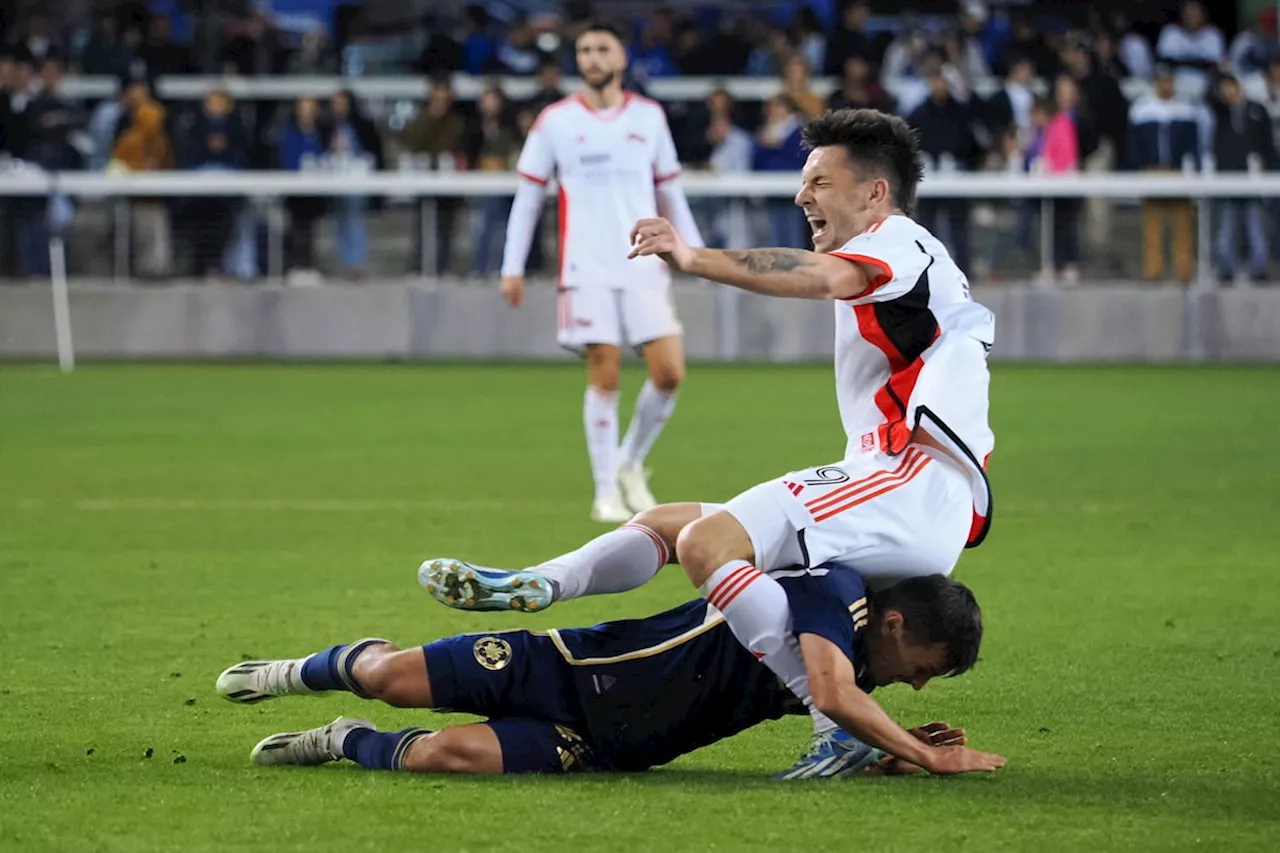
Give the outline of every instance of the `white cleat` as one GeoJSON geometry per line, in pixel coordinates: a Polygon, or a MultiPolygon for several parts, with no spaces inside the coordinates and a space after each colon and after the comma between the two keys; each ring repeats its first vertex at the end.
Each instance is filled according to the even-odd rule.
{"type": "Polygon", "coordinates": [[[634,514],[623,501],[620,492],[616,489],[604,497],[597,498],[593,505],[591,515],[592,519],[597,522],[621,524],[630,521],[634,514]]]}
{"type": "Polygon", "coordinates": [[[299,672],[306,658],[279,660],[245,661],[226,669],[218,678],[216,684],[217,692],[225,698],[234,702],[248,704],[279,696],[309,694],[315,693],[303,683],[299,672]]]}
{"type": "Polygon", "coordinates": [[[649,488],[647,480],[647,472],[639,465],[628,465],[619,469],[617,473],[617,482],[625,505],[634,513],[639,513],[655,508],[658,503],[649,488]]]}
{"type": "Polygon", "coordinates": [[[266,766],[290,765],[299,766],[314,766],[343,759],[342,745],[347,735],[353,730],[362,728],[374,730],[375,726],[370,721],[340,716],[331,724],[300,732],[290,732],[274,734],[259,742],[252,751],[250,757],[255,764],[266,766]]]}

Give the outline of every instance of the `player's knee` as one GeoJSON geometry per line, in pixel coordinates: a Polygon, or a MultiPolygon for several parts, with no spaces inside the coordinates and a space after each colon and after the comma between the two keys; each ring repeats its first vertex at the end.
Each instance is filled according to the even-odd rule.
{"type": "Polygon", "coordinates": [[[358,657],[352,669],[352,673],[365,694],[394,706],[410,707],[406,702],[407,691],[402,683],[404,679],[404,667],[395,654],[401,650],[389,644],[371,647],[358,657]]]}
{"type": "Polygon", "coordinates": [[[678,536],[676,544],[677,560],[695,584],[699,585],[717,566],[718,550],[716,540],[709,533],[703,519],[699,519],[683,527],[678,536]]]}
{"type": "Polygon", "coordinates": [[[678,391],[685,377],[684,365],[677,363],[661,365],[652,371],[650,378],[655,388],[660,392],[666,395],[673,395],[678,391]]]}
{"type": "Polygon", "coordinates": [[[401,764],[402,769],[422,773],[469,773],[484,772],[483,755],[480,748],[455,729],[446,729],[416,741],[401,764]]]}
{"type": "Polygon", "coordinates": [[[693,521],[701,516],[702,506],[696,503],[676,503],[660,505],[652,509],[643,511],[632,519],[630,524],[646,527],[660,537],[667,544],[671,562],[676,560],[676,543],[681,531],[693,521]]]}
{"type": "Polygon", "coordinates": [[[620,354],[615,348],[593,347],[588,350],[587,358],[588,376],[589,385],[594,389],[603,393],[616,393],[620,384],[620,354]]]}

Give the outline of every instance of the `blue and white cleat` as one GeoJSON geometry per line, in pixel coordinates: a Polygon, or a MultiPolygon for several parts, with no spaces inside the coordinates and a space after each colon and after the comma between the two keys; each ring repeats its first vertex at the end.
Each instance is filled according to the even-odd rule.
{"type": "Polygon", "coordinates": [[[423,563],[418,572],[419,582],[437,601],[451,608],[475,611],[512,611],[532,612],[545,610],[555,601],[554,583],[537,572],[531,570],[513,571],[477,566],[453,558],[436,558],[423,563]]]}
{"type": "Polygon", "coordinates": [[[369,721],[341,716],[330,724],[301,732],[289,732],[274,734],[262,740],[253,749],[249,758],[256,764],[266,766],[292,765],[299,766],[315,766],[342,759],[344,755],[342,749],[345,738],[352,731],[359,728],[374,729],[374,725],[369,721]]]}
{"type": "Polygon", "coordinates": [[[852,775],[883,760],[887,754],[862,742],[841,730],[836,730],[815,736],[810,751],[799,759],[791,768],[773,776],[774,781],[825,778],[852,775]]]}

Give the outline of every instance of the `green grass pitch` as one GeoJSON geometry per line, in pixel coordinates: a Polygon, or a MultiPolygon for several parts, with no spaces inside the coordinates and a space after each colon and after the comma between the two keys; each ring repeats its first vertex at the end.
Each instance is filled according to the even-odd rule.
{"type": "MultiPolygon", "coordinates": [[[[342,767],[258,770],[246,758],[259,737],[358,711],[383,726],[440,725],[447,717],[362,704],[353,697],[297,698],[237,708],[213,694],[216,673],[245,656],[295,656],[360,636],[385,635],[405,645],[482,627],[573,625],[654,612],[692,596],[678,568],[629,595],[569,603],[537,616],[457,614],[435,605],[414,583],[423,558],[452,553],[499,565],[525,564],[575,545],[603,529],[587,521],[589,484],[580,425],[581,371],[577,366],[89,366],[68,378],[39,366],[0,367],[0,849],[17,851],[434,850],[446,851],[679,850],[1280,850],[1280,527],[1280,370],[1261,368],[996,368],[993,383],[995,524],[987,545],[965,555],[957,571],[983,603],[989,631],[976,671],[916,693],[902,686],[878,694],[894,716],[911,725],[939,718],[967,727],[975,745],[1008,755],[1010,765],[996,776],[775,784],[767,779],[806,746],[807,720],[774,722],[646,774],[542,779],[409,777],[342,767]]],[[[659,498],[720,500],[771,475],[838,457],[843,446],[827,367],[694,367],[670,429],[651,458],[659,498]]],[[[639,374],[627,373],[624,400],[638,388],[639,374]]]]}

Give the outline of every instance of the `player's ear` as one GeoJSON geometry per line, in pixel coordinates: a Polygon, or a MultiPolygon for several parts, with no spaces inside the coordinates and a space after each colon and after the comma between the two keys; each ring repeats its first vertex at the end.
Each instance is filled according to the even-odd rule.
{"type": "Polygon", "coordinates": [[[872,195],[871,200],[873,204],[879,204],[888,200],[891,193],[891,188],[889,182],[883,178],[878,178],[872,184],[872,195]]]}
{"type": "Polygon", "coordinates": [[[902,637],[905,633],[905,619],[900,611],[890,609],[885,612],[881,619],[882,631],[886,634],[895,638],[902,637]]]}

